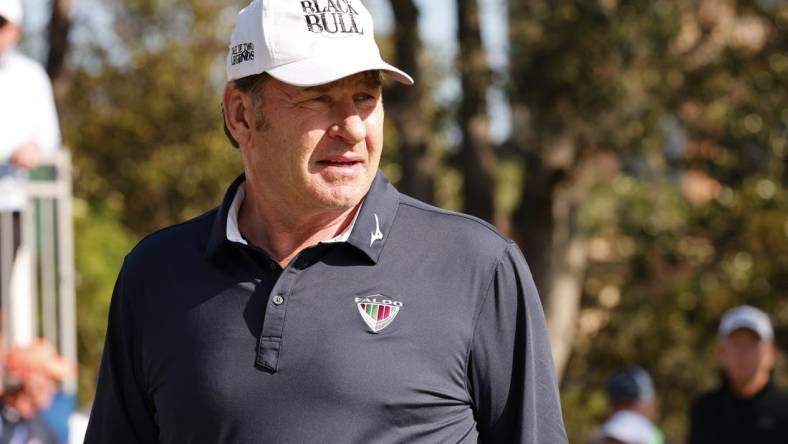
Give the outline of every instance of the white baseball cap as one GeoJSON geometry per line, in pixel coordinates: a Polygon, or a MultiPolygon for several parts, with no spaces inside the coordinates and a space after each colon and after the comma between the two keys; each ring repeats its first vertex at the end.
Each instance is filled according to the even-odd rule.
{"type": "Polygon", "coordinates": [[[744,305],[730,309],[723,315],[718,332],[720,337],[726,337],[734,331],[743,328],[750,330],[757,334],[763,340],[771,341],[774,336],[772,326],[768,315],[759,309],[748,305],[744,305]]]}
{"type": "Polygon", "coordinates": [[[266,72],[280,81],[297,86],[312,86],[329,83],[344,77],[368,70],[379,70],[396,81],[409,85],[414,81],[408,74],[382,60],[378,47],[374,39],[372,17],[360,0],[254,0],[238,14],[231,38],[226,64],[228,81],[266,72]]]}
{"type": "Polygon", "coordinates": [[[0,16],[7,20],[9,22],[17,25],[21,25],[23,14],[23,9],[22,5],[21,0],[0,0],[0,16]]]}

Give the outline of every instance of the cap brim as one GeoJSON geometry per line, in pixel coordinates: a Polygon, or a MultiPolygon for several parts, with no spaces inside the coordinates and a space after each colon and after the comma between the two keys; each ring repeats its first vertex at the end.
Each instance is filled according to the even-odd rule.
{"type": "Polygon", "coordinates": [[[414,83],[412,77],[403,71],[387,63],[381,59],[371,60],[360,57],[355,60],[346,59],[339,62],[336,57],[327,56],[307,59],[289,63],[265,71],[278,80],[291,85],[303,87],[308,87],[326,84],[364,71],[379,70],[388,77],[402,84],[410,85],[414,83]]]}
{"type": "Polygon", "coordinates": [[[745,319],[740,319],[729,323],[719,330],[719,335],[722,337],[726,337],[738,330],[745,329],[750,331],[763,340],[770,340],[771,338],[768,331],[766,331],[755,323],[745,319]]]}

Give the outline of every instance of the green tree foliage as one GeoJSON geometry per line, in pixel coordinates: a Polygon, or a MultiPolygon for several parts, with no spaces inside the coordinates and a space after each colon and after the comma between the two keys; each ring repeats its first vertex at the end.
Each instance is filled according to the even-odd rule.
{"type": "Polygon", "coordinates": [[[229,178],[240,170],[239,155],[224,139],[221,123],[220,95],[224,77],[220,62],[225,53],[232,16],[212,2],[186,1],[134,1],[108,4],[114,18],[114,35],[108,36],[89,52],[84,48],[77,49],[86,60],[71,73],[63,120],[67,141],[73,150],[77,175],[74,192],[93,206],[108,206],[117,211],[122,223],[134,233],[144,233],[205,211],[220,198],[229,178]],[[230,18],[220,27],[222,17],[230,18]]]}
{"type": "Polygon", "coordinates": [[[82,403],[89,402],[94,392],[105,332],[110,299],[119,267],[126,252],[133,246],[135,237],[119,223],[118,219],[101,213],[97,210],[89,207],[84,200],[77,199],[75,209],[75,236],[79,246],[75,252],[75,262],[79,274],[78,289],[78,316],[77,331],[78,337],[79,379],[78,394],[82,403]]]}
{"type": "Polygon", "coordinates": [[[224,84],[223,59],[233,19],[240,5],[224,6],[218,3],[192,0],[152,1],[103,2],[102,6],[112,19],[111,29],[105,29],[90,44],[72,47],[71,64],[66,73],[67,92],[62,101],[61,112],[64,139],[72,150],[75,169],[74,190],[81,208],[76,225],[80,373],[80,400],[91,400],[95,382],[95,373],[102,348],[109,299],[123,256],[145,233],[197,215],[217,205],[228,183],[241,171],[238,152],[225,140],[221,122],[220,93],[224,84]]]}
{"type": "Polygon", "coordinates": [[[778,328],[778,344],[786,351],[785,329],[788,324],[788,245],[785,166],[788,98],[787,52],[788,8],[784,2],[748,1],[544,1],[511,2],[519,20],[513,27],[513,89],[516,116],[526,116],[520,141],[544,160],[570,146],[569,162],[560,163],[559,180],[579,184],[583,198],[574,221],[587,238],[587,265],[572,355],[561,385],[570,442],[584,442],[608,412],[603,390],[605,380],[617,366],[640,364],[654,374],[661,399],[662,424],[670,435],[680,441],[685,433],[687,411],[693,397],[716,383],[715,334],[720,315],[731,306],[749,302],[771,312],[778,328]]]}

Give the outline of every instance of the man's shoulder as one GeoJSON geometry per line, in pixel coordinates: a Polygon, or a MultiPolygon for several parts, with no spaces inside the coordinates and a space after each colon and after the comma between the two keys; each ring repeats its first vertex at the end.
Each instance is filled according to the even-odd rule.
{"type": "Polygon", "coordinates": [[[34,79],[46,78],[46,72],[39,62],[17,51],[10,51],[7,56],[7,66],[15,72],[29,76],[33,76],[34,79]]]}
{"type": "Polygon", "coordinates": [[[400,206],[397,217],[405,223],[407,229],[423,233],[426,237],[443,240],[442,244],[447,247],[453,245],[468,251],[474,251],[478,253],[488,253],[499,256],[514,242],[502,233],[493,225],[474,216],[433,206],[406,195],[400,193],[400,206]]]}
{"type": "Polygon", "coordinates": [[[692,411],[697,411],[716,410],[721,405],[723,394],[723,390],[720,386],[704,392],[703,392],[694,399],[692,403],[692,411]]]}
{"type": "Polygon", "coordinates": [[[788,390],[779,386],[772,382],[768,395],[768,402],[778,408],[788,417],[788,390]]]}
{"type": "Polygon", "coordinates": [[[165,262],[204,254],[218,208],[214,208],[206,213],[189,220],[154,231],[143,238],[127,255],[127,262],[136,263],[165,262]]]}

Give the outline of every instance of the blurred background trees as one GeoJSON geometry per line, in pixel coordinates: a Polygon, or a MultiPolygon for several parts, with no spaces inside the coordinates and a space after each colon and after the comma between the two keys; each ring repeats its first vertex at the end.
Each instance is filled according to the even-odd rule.
{"type": "MultiPolygon", "coordinates": [[[[714,341],[718,318],[725,309],[743,303],[758,305],[772,314],[783,355],[777,374],[784,379],[788,331],[788,203],[785,169],[788,149],[788,3],[775,0],[508,0],[508,65],[504,73],[492,70],[484,44],[480,2],[473,0],[450,2],[455,11],[458,54],[449,73],[442,70],[416,30],[422,1],[390,0],[391,32],[378,37],[389,60],[417,77],[416,87],[386,86],[387,130],[383,170],[405,192],[432,203],[473,214],[493,222],[521,244],[537,282],[548,320],[571,442],[583,442],[608,412],[602,386],[616,367],[637,364],[652,372],[662,401],[662,422],[669,436],[682,441],[690,398],[715,383],[714,341]],[[495,119],[511,119],[511,135],[499,144],[491,139],[490,123],[495,119]],[[490,88],[503,88],[510,114],[490,113],[490,88]],[[460,86],[450,101],[435,94],[449,75],[460,86]]],[[[223,138],[219,106],[226,43],[240,0],[229,6],[195,0],[114,0],[102,3],[103,22],[62,21],[70,1],[54,1],[50,39],[50,71],[57,81],[64,138],[73,151],[76,171],[81,400],[91,399],[113,281],[125,252],[147,232],[204,212],[217,204],[227,184],[241,170],[238,155],[223,138]],[[74,38],[76,29],[94,38],[74,38]]]]}

